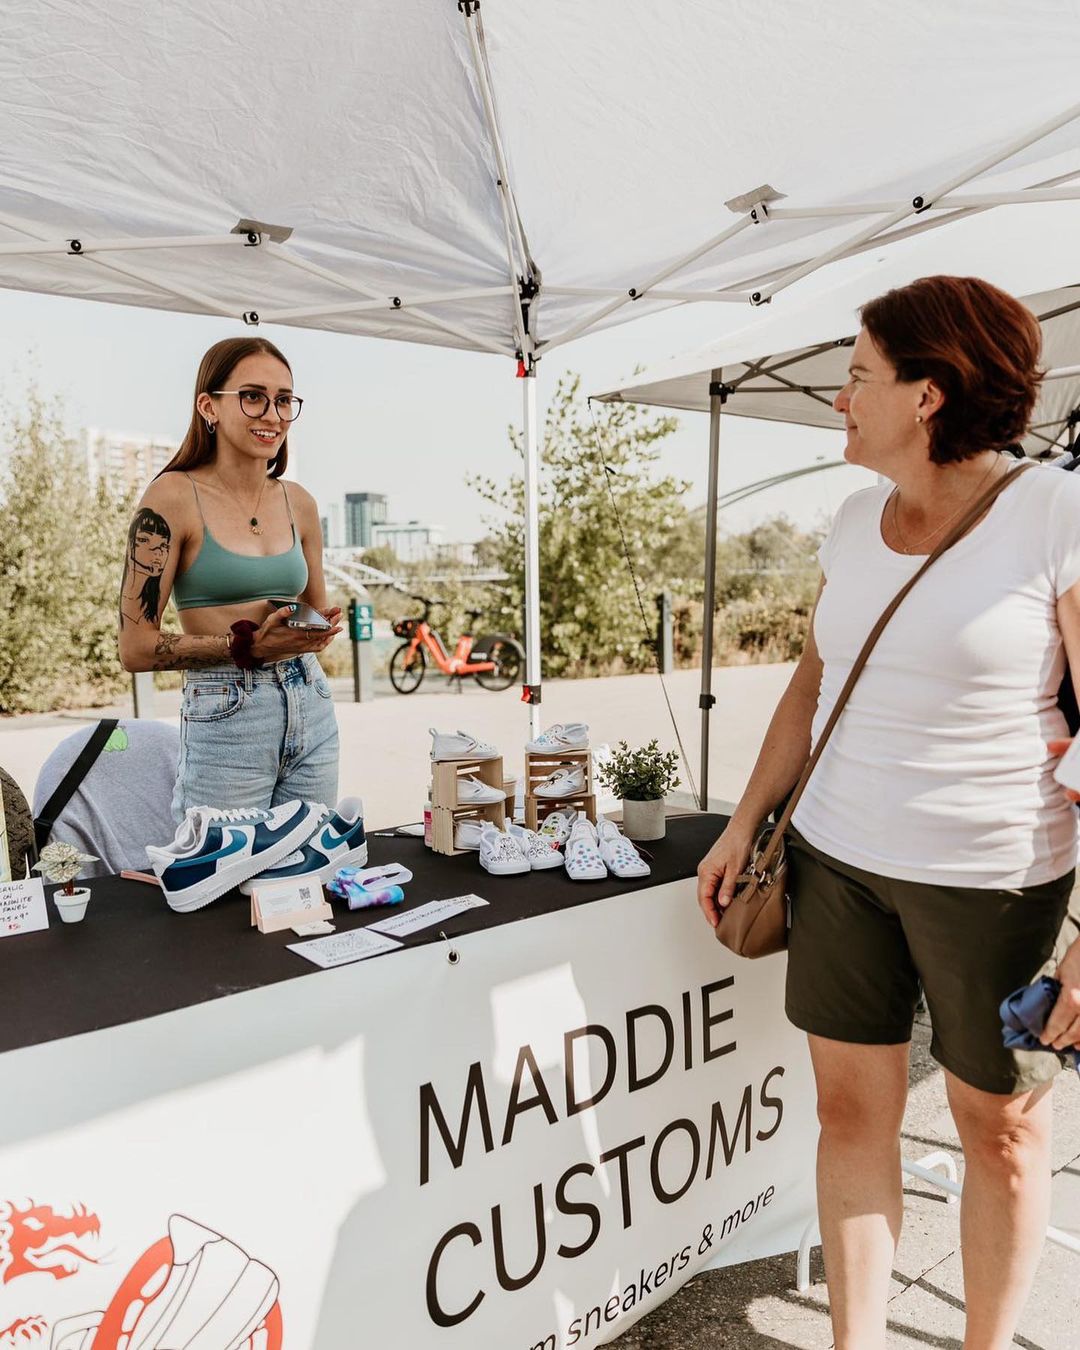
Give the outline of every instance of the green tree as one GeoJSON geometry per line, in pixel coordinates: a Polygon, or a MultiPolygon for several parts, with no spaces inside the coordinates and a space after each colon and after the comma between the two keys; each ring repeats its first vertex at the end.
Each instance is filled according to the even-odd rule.
{"type": "MultiPolygon", "coordinates": [[[[600,439],[587,406],[579,399],[580,377],[567,374],[559,381],[547,412],[540,458],[539,540],[542,636],[546,674],[586,675],[614,669],[637,670],[649,668],[654,659],[646,637],[612,501],[614,495],[626,543],[641,589],[650,636],[655,624],[654,595],[673,581],[668,555],[689,525],[683,498],[690,484],[659,472],[660,443],[676,429],[677,421],[629,404],[598,405],[594,411],[600,439]]],[[[508,574],[501,626],[520,633],[524,606],[524,484],[518,473],[504,486],[485,478],[470,478],[470,484],[494,513],[484,555],[508,574]]],[[[510,428],[510,444],[520,460],[523,451],[520,432],[510,428]]]]}
{"type": "Polygon", "coordinates": [[[132,502],[112,496],[103,485],[93,489],[81,457],[65,433],[60,404],[47,402],[32,388],[18,414],[9,415],[2,429],[6,452],[0,481],[3,527],[0,531],[0,713],[39,711],[97,701],[123,687],[125,681],[116,648],[116,611],[118,578],[132,502]]]}

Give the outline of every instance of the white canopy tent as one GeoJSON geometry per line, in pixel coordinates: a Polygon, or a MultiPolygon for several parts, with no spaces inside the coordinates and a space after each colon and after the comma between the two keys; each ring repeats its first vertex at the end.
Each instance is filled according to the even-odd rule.
{"type": "Polygon", "coordinates": [[[712,660],[712,632],[716,576],[716,520],[721,420],[733,416],[841,429],[845,419],[831,408],[835,395],[846,382],[850,351],[859,329],[858,308],[871,298],[922,276],[939,273],[981,276],[1022,298],[1040,320],[1043,333],[1043,363],[1047,373],[1024,448],[1032,457],[1051,458],[1074,447],[1080,412],[1080,207],[1056,203],[1033,212],[1002,211],[987,219],[964,223],[926,240],[900,244],[875,267],[798,307],[777,313],[705,347],[636,374],[630,384],[592,396],[600,401],[637,403],[710,413],[701,713],[700,801],[707,803],[712,660]]]}
{"type": "Polygon", "coordinates": [[[1080,105],[1070,101],[1080,43],[1074,0],[1045,0],[1021,10],[1006,0],[914,0],[902,8],[884,0],[690,1],[664,6],[649,0],[551,0],[529,7],[501,0],[324,0],[292,7],[261,0],[231,9],[214,0],[117,0],[105,11],[82,0],[41,0],[7,15],[0,69],[0,286],[124,303],[460,347],[515,358],[524,381],[528,688],[539,699],[536,359],[579,336],[676,303],[764,303],[825,263],[1000,204],[1080,198],[1080,105]]]}

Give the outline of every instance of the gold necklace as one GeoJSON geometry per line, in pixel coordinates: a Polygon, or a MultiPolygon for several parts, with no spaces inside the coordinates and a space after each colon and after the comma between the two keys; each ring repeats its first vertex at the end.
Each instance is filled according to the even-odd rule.
{"type": "Polygon", "coordinates": [[[995,459],[991,463],[986,474],[982,477],[970,495],[963,500],[955,512],[928,534],[910,544],[905,538],[899,524],[898,514],[899,488],[895,488],[892,496],[893,508],[893,526],[904,553],[909,554],[950,525],[976,497],[993,473],[999,461],[995,459]]]}
{"type": "MultiPolygon", "coordinates": [[[[254,535],[261,535],[263,531],[260,525],[257,513],[265,487],[266,479],[264,475],[249,521],[250,532],[254,535]]],[[[215,467],[213,470],[214,474],[227,496],[232,495],[215,467]]]]}

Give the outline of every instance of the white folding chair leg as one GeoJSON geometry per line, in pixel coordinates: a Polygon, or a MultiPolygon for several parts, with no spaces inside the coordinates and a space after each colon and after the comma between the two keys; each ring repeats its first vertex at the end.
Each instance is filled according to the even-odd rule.
{"type": "Polygon", "coordinates": [[[958,1173],[955,1158],[945,1151],[935,1151],[925,1156],[914,1163],[902,1160],[902,1171],[947,1191],[946,1204],[955,1205],[959,1202],[960,1190],[958,1180],[958,1173]],[[927,1174],[940,1167],[946,1178],[956,1189],[942,1185],[940,1179],[932,1175],[927,1174]]]}
{"type": "Polygon", "coordinates": [[[811,1286],[810,1271],[810,1259],[812,1246],[820,1244],[820,1233],[816,1216],[806,1227],[801,1238],[797,1258],[797,1292],[802,1293],[808,1292],[811,1286]]]}

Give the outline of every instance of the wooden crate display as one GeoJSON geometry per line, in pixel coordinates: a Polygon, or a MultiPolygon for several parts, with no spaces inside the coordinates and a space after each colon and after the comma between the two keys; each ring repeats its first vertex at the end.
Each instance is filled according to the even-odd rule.
{"type": "Polygon", "coordinates": [[[504,791],[504,769],[502,756],[480,760],[458,760],[432,763],[432,806],[453,810],[458,808],[458,783],[461,778],[474,777],[491,787],[504,791]]]}
{"type": "Polygon", "coordinates": [[[527,828],[535,830],[552,811],[568,808],[585,813],[594,824],[597,818],[596,799],[592,770],[592,758],[589,750],[556,752],[526,752],[525,811],[527,828]],[[556,768],[578,766],[584,770],[584,791],[574,796],[553,798],[535,796],[535,786],[547,778],[556,768]]]}
{"type": "Polygon", "coordinates": [[[507,801],[484,804],[470,803],[458,805],[458,781],[466,777],[475,777],[481,781],[500,790],[504,790],[504,771],[502,757],[480,760],[458,760],[432,763],[432,847],[435,852],[452,856],[468,850],[460,850],[453,846],[456,822],[462,819],[488,820],[503,827],[507,814],[507,801]]]}
{"type": "Polygon", "coordinates": [[[455,847],[454,840],[456,822],[463,819],[489,820],[498,825],[504,826],[506,815],[505,802],[479,805],[471,805],[453,809],[432,806],[432,847],[435,852],[452,856],[472,850],[462,850],[455,847]]]}

